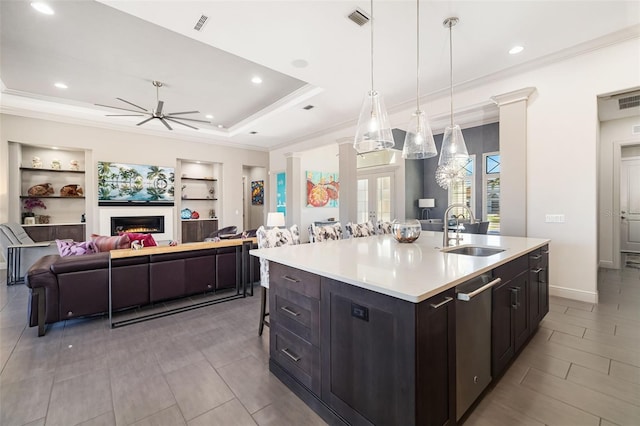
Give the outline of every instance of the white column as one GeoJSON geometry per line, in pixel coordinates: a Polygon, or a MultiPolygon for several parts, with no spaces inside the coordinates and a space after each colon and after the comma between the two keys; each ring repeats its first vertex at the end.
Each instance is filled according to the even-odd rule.
{"type": "Polygon", "coordinates": [[[299,153],[284,153],[286,160],[286,224],[289,227],[296,223],[300,228],[301,224],[301,211],[303,203],[302,196],[302,179],[300,162],[301,162],[299,153]]]}
{"type": "Polygon", "coordinates": [[[500,185],[500,234],[505,235],[526,237],[527,231],[527,101],[536,88],[530,87],[491,97],[491,100],[499,106],[499,133],[501,162],[500,167],[501,180],[500,185]]]}
{"type": "Polygon", "coordinates": [[[345,137],[337,140],[339,147],[339,176],[340,182],[339,205],[339,220],[343,225],[349,222],[357,222],[357,153],[353,146],[353,137],[345,137]]]}

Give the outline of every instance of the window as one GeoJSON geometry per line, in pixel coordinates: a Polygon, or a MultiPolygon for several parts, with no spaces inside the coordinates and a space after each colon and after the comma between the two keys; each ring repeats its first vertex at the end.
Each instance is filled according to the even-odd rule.
{"type": "Polygon", "coordinates": [[[484,163],[483,180],[483,220],[490,222],[488,233],[492,233],[499,234],[500,232],[500,156],[499,152],[483,154],[484,163]]]}
{"type": "MultiPolygon", "coordinates": [[[[449,187],[448,198],[449,205],[454,204],[463,204],[470,208],[472,212],[475,211],[475,155],[470,155],[470,159],[464,167],[464,179],[453,182],[449,187]]],[[[463,209],[458,208],[451,211],[451,214],[468,216],[468,213],[463,209]]]]}

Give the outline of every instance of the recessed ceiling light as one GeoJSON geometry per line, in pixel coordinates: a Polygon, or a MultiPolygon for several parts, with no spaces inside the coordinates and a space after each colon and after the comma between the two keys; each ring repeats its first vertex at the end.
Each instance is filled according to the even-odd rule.
{"type": "Polygon", "coordinates": [[[61,82],[58,82],[54,84],[54,86],[60,89],[67,89],[68,87],[67,85],[61,82]]]}
{"type": "Polygon", "coordinates": [[[308,61],[307,61],[303,59],[297,59],[292,61],[292,66],[298,68],[304,68],[308,66],[309,65],[308,61]]]}
{"type": "Polygon", "coordinates": [[[259,132],[255,131],[251,131],[250,134],[253,135],[257,134],[259,132]]]}
{"type": "Polygon", "coordinates": [[[219,128],[223,128],[225,127],[221,124],[218,124],[217,127],[219,128]]]}
{"type": "Polygon", "coordinates": [[[57,150],[60,148],[53,146],[55,147],[50,148],[53,150],[57,150]]]}
{"type": "Polygon", "coordinates": [[[260,77],[256,76],[251,79],[252,84],[253,83],[256,84],[260,84],[262,83],[262,79],[260,77]]]}
{"type": "Polygon", "coordinates": [[[205,118],[209,119],[213,119],[214,117],[214,116],[210,114],[206,114],[208,115],[205,115],[205,118]]]}
{"type": "Polygon", "coordinates": [[[521,46],[518,45],[513,47],[509,50],[509,54],[513,54],[511,55],[517,54],[523,51],[525,47],[521,46]]]}
{"type": "Polygon", "coordinates": [[[47,4],[43,2],[31,2],[31,6],[36,10],[41,13],[48,15],[52,15],[54,14],[54,10],[47,4]]]}

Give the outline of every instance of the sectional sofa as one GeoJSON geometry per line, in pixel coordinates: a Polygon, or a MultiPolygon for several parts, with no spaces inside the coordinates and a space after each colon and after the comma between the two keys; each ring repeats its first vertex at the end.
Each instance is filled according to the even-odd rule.
{"type": "MultiPolygon", "coordinates": [[[[112,307],[114,311],[153,304],[157,302],[236,287],[239,283],[237,277],[236,251],[233,246],[143,255],[112,260],[112,307]]],[[[28,318],[30,327],[38,326],[39,336],[45,335],[45,325],[77,317],[107,313],[109,308],[109,252],[62,258],[57,255],[47,255],[36,261],[26,274],[25,282],[30,291],[28,307],[28,318]]],[[[249,284],[259,279],[259,267],[253,267],[253,276],[249,276],[248,262],[245,271],[249,284]]]]}

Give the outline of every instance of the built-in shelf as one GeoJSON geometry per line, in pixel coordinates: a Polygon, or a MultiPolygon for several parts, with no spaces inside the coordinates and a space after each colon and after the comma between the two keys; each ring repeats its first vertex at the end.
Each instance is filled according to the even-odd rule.
{"type": "Polygon", "coordinates": [[[85,197],[83,196],[37,196],[39,195],[29,196],[22,195],[21,194],[20,199],[32,199],[36,198],[43,199],[85,199],[85,197]]]}
{"type": "Polygon", "coordinates": [[[188,201],[216,201],[219,199],[215,198],[182,198],[182,200],[183,202],[188,201]]]}
{"type": "Polygon", "coordinates": [[[74,173],[83,174],[86,172],[83,170],[72,170],[52,169],[38,168],[20,167],[21,172],[22,171],[44,172],[65,173],[74,173]]]}

